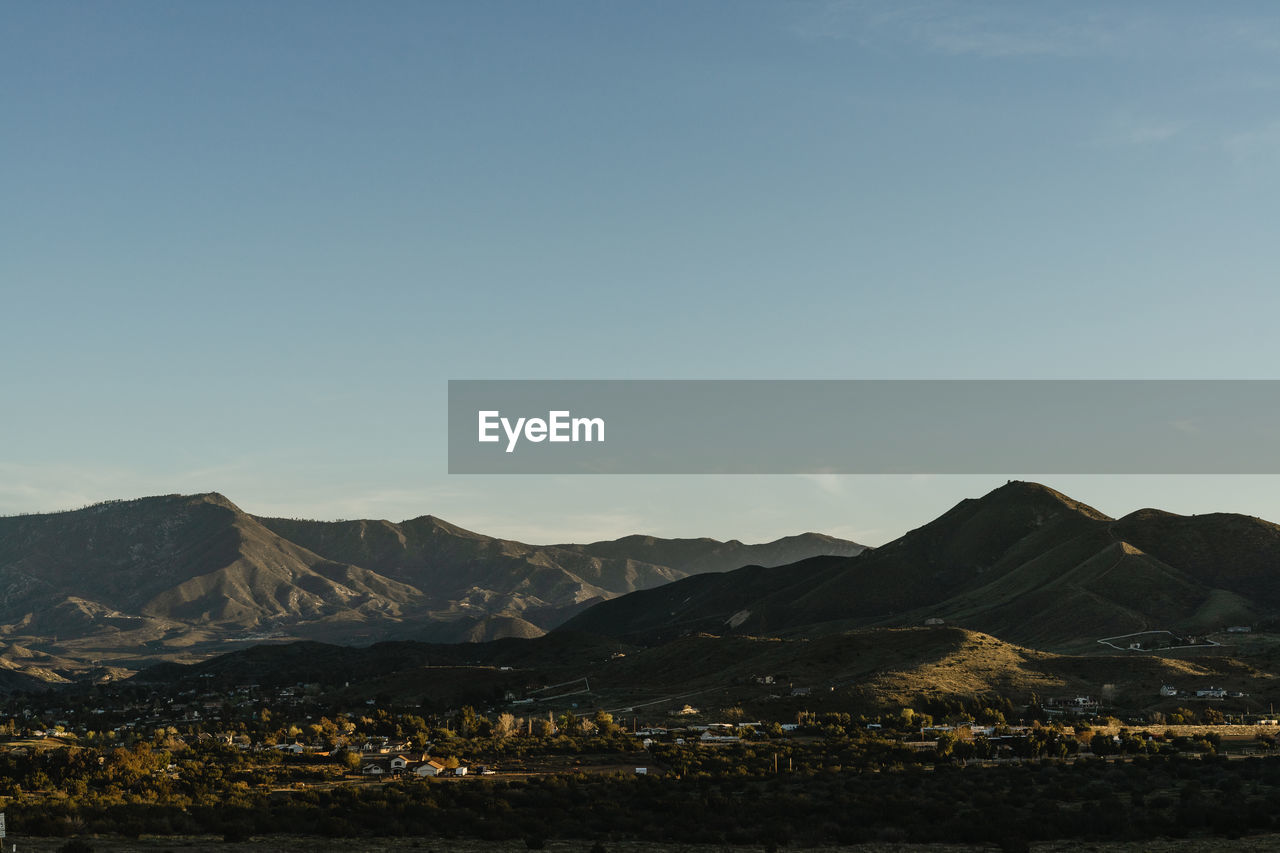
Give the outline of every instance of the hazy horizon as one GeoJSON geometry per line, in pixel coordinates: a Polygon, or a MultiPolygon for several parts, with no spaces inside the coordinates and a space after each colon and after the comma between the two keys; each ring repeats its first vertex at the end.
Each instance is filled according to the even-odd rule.
{"type": "MultiPolygon", "coordinates": [[[[583,543],[639,534],[670,538],[711,538],[757,544],[807,532],[820,533],[877,547],[929,522],[966,498],[977,498],[1015,478],[1041,483],[1115,518],[1149,507],[1185,515],[1231,512],[1278,521],[1280,513],[1270,516],[1251,511],[1249,501],[1235,494],[1235,477],[1102,477],[1091,475],[1048,477],[798,475],[794,476],[672,477],[617,477],[646,485],[639,490],[648,496],[663,493],[662,481],[679,480],[681,491],[697,490],[697,480],[735,480],[739,502],[736,513],[723,510],[707,517],[729,516],[727,521],[711,522],[702,530],[699,517],[656,511],[648,517],[622,512],[576,512],[572,502],[537,514],[535,477],[511,477],[514,486],[529,480],[530,489],[512,489],[532,514],[524,519],[468,510],[461,504],[455,513],[437,506],[412,509],[403,499],[394,504],[371,502],[363,506],[403,506],[401,512],[343,512],[338,502],[284,503],[248,498],[223,488],[194,489],[176,494],[220,493],[250,515],[328,521],[367,519],[401,522],[429,514],[480,534],[538,545],[583,543]],[[808,494],[815,524],[806,526],[798,511],[780,512],[779,505],[808,494]],[[776,494],[777,498],[749,506],[752,496],[776,494]],[[861,514],[863,522],[835,517],[846,511],[861,514]],[[556,524],[548,515],[567,516],[556,524]],[[1095,492],[1107,500],[1090,499],[1095,492]],[[905,518],[902,527],[889,526],[905,518]]],[[[157,497],[174,491],[109,496],[60,506],[5,510],[0,516],[73,511],[104,501],[157,497]]],[[[710,494],[719,494],[725,486],[710,481],[702,487],[710,494]]],[[[585,487],[600,477],[577,478],[585,487]]],[[[583,490],[582,501],[591,500],[591,490],[583,490]]],[[[344,505],[359,510],[360,501],[344,505]]]]}

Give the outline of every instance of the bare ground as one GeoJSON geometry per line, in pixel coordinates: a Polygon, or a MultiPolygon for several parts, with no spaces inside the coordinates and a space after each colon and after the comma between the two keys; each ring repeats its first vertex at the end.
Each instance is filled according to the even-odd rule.
{"type": "MultiPolygon", "coordinates": [[[[439,851],[443,853],[516,853],[527,849],[523,841],[493,841],[429,838],[388,839],[323,839],[300,837],[270,836],[239,843],[225,843],[215,836],[145,837],[140,839],[94,838],[85,839],[100,853],[261,853],[272,850],[281,853],[320,853],[327,850],[366,853],[391,853],[401,851],[439,851]]],[[[1139,842],[1049,842],[1032,844],[1033,853],[1066,853],[1070,851],[1092,851],[1096,853],[1225,853],[1229,851],[1251,851],[1255,853],[1280,853],[1280,834],[1271,834],[1236,840],[1216,839],[1161,839],[1139,842]]],[[[803,848],[814,853],[985,853],[1000,849],[989,845],[920,845],[875,843],[871,844],[803,848]]],[[[609,853],[761,853],[762,846],[692,845],[609,841],[603,844],[609,853]]],[[[14,841],[21,853],[55,853],[68,839],[20,838],[6,838],[6,852],[14,841]]],[[[592,841],[547,841],[545,849],[551,853],[589,853],[592,841]]]]}

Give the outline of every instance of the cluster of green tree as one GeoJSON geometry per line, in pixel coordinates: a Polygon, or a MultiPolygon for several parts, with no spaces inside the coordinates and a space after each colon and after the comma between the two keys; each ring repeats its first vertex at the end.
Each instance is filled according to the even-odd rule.
{"type": "MultiPolygon", "coordinates": [[[[960,697],[921,698],[918,707],[904,707],[895,712],[876,715],[857,715],[845,712],[799,713],[797,721],[805,733],[819,732],[831,735],[836,729],[844,733],[870,728],[899,733],[915,731],[922,727],[945,724],[964,724],[973,723],[985,726],[1002,726],[1018,721],[1021,715],[1008,698],[998,697],[976,698],[960,697]]],[[[1023,711],[1036,709],[1034,705],[1023,711]]]]}
{"type": "Polygon", "coordinates": [[[1226,717],[1220,709],[1208,705],[1199,712],[1185,707],[1178,707],[1163,716],[1165,722],[1176,725],[1180,724],[1193,725],[1197,724],[1214,725],[1220,725],[1226,722],[1226,717]]]}
{"type": "Polygon", "coordinates": [[[1146,839],[1164,835],[1236,835],[1280,829],[1280,758],[1170,757],[1155,755],[1119,764],[1098,760],[975,767],[941,764],[928,773],[919,768],[893,773],[811,772],[762,777],[546,776],[524,780],[437,784],[392,783],[383,785],[310,789],[279,796],[252,790],[218,803],[110,803],[72,798],[11,802],[5,805],[14,831],[30,835],[223,833],[228,839],[276,833],[318,834],[336,837],[381,836],[467,837],[489,839],[601,838],[712,844],[821,844],[878,841],[1016,844],[1049,839],[1146,839]]]}

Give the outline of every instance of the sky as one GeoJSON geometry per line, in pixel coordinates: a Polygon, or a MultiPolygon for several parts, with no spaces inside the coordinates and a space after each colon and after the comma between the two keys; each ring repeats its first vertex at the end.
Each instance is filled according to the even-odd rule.
{"type": "Polygon", "coordinates": [[[1280,15],[1271,3],[1032,3],[826,0],[323,2],[46,2],[7,3],[0,18],[0,360],[0,513],[62,510],[109,498],[219,490],[250,513],[316,518],[440,516],[470,529],[534,542],[579,541],[636,533],[763,540],[811,529],[878,545],[1013,477],[1041,480],[1114,516],[1148,505],[1179,512],[1236,511],[1280,521],[1277,477],[1043,477],[1013,470],[984,477],[448,476],[444,405],[448,379],[1277,379],[1280,247],[1274,237],[1280,193],[1280,15]]]}

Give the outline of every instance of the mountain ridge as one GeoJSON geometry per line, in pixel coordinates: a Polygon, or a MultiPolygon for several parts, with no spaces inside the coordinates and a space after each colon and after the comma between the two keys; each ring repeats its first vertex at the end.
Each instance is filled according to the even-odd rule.
{"type": "Polygon", "coordinates": [[[680,581],[641,598],[638,593],[607,601],[569,620],[561,629],[595,632],[634,640],[667,638],[682,631],[768,635],[812,635],[867,626],[900,627],[938,620],[998,636],[1003,640],[1056,651],[1082,650],[1103,637],[1150,630],[1201,632],[1231,624],[1280,619],[1280,526],[1257,518],[1223,513],[1187,517],[1156,510],[1139,510],[1117,520],[1042,484],[1012,481],[979,498],[966,498],[937,518],[884,545],[851,558],[810,561],[765,572],[747,568],[697,581],[680,581]],[[651,616],[661,607],[667,614],[665,626],[651,616]]]}
{"type": "MultiPolygon", "coordinates": [[[[572,545],[539,546],[486,536],[426,514],[398,523],[383,520],[323,522],[251,516],[219,492],[165,495],[106,502],[71,511],[0,517],[0,661],[35,673],[37,664],[20,656],[5,658],[6,648],[31,649],[43,655],[39,673],[86,671],[105,661],[129,668],[158,656],[195,660],[234,644],[279,637],[359,643],[398,638],[454,642],[536,636],[593,603],[704,571],[723,571],[748,563],[756,547],[710,540],[668,540],[641,536],[642,556],[602,541],[595,549],[572,545]]],[[[856,552],[863,546],[825,537],[803,536],[768,544],[772,556],[785,562],[826,547],[856,552]]]]}

